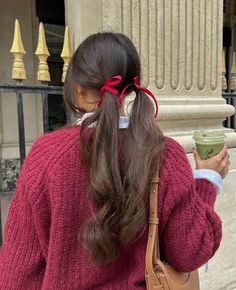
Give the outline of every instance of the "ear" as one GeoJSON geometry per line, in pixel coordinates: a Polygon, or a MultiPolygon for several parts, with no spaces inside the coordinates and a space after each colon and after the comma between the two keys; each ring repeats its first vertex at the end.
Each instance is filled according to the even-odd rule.
{"type": "Polygon", "coordinates": [[[96,104],[98,103],[100,96],[99,92],[97,90],[91,89],[80,88],[80,94],[81,98],[83,98],[86,103],[95,105],[96,104]]]}
{"type": "Polygon", "coordinates": [[[85,110],[86,111],[93,111],[97,108],[97,104],[100,96],[98,92],[95,90],[91,89],[87,89],[79,85],[77,85],[76,88],[76,101],[78,105],[78,107],[85,110]]]}
{"type": "Polygon", "coordinates": [[[83,90],[83,88],[79,85],[77,85],[76,88],[76,92],[77,96],[80,96],[82,94],[83,90]]]}

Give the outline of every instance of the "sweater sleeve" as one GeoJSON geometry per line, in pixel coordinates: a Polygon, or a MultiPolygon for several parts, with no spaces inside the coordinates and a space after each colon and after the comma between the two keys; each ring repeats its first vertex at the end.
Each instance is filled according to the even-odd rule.
{"type": "Polygon", "coordinates": [[[20,178],[10,206],[4,234],[4,242],[0,254],[0,289],[8,290],[13,289],[25,289],[23,290],[41,289],[45,266],[45,261],[43,257],[36,231],[32,211],[31,205],[28,199],[24,185],[23,178],[20,178]]]}
{"type": "Polygon", "coordinates": [[[222,233],[222,227],[220,218],[214,210],[214,205],[216,198],[216,191],[213,185],[208,181],[203,179],[195,181],[193,177],[191,168],[185,153],[181,146],[172,140],[169,148],[164,166],[168,173],[168,184],[163,205],[162,214],[167,216],[166,223],[160,235],[160,242],[162,253],[166,260],[171,265],[177,270],[185,272],[195,270],[204,264],[214,255],[220,244],[222,233]]]}

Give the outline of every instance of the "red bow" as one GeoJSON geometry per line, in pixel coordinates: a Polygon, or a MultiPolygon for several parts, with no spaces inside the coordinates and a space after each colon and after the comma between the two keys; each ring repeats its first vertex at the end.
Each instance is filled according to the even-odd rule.
{"type": "Polygon", "coordinates": [[[117,76],[112,77],[108,79],[105,81],[103,86],[100,90],[100,98],[98,104],[99,107],[100,105],[104,95],[105,91],[107,91],[115,95],[119,94],[118,93],[118,90],[114,89],[114,86],[116,86],[121,83],[122,79],[122,77],[121,75],[117,75],[117,76]]]}
{"type": "MultiPolygon", "coordinates": [[[[157,101],[155,97],[152,93],[151,91],[144,87],[140,86],[140,84],[138,76],[137,76],[135,77],[134,78],[134,83],[132,83],[128,85],[124,88],[119,96],[119,100],[120,106],[121,106],[123,102],[123,98],[125,93],[128,88],[129,87],[133,85],[135,86],[135,91],[142,91],[148,95],[153,99],[156,108],[154,117],[156,118],[157,117],[158,109],[158,105],[157,101]]],[[[100,90],[100,94],[101,94],[98,104],[99,107],[100,105],[104,95],[105,91],[107,91],[115,95],[117,95],[119,91],[113,88],[122,82],[122,77],[121,75],[117,75],[115,76],[110,78],[105,81],[103,86],[100,90]]]]}
{"type": "Polygon", "coordinates": [[[154,117],[156,118],[158,113],[158,105],[157,101],[155,97],[151,91],[144,87],[140,86],[140,84],[138,76],[134,77],[134,83],[128,85],[124,88],[119,96],[119,102],[121,106],[123,102],[123,98],[126,91],[131,85],[134,85],[135,87],[135,91],[142,91],[148,95],[152,98],[155,104],[156,110],[155,108],[155,113],[154,117]]]}

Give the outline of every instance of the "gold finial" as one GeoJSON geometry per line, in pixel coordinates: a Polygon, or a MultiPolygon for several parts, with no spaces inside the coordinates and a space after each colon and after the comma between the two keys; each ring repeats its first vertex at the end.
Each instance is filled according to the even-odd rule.
{"type": "Polygon", "coordinates": [[[50,56],[47,46],[45,36],[44,27],[42,23],[40,23],[39,28],[38,45],[36,50],[35,55],[37,55],[39,60],[37,76],[37,79],[40,81],[50,81],[50,77],[49,70],[46,60],[47,61],[48,56],[50,56]]]}
{"type": "Polygon", "coordinates": [[[23,55],[26,54],[25,50],[23,46],[21,35],[19,22],[17,18],[15,21],[14,35],[12,47],[10,51],[13,55],[14,56],[12,72],[12,79],[18,80],[22,80],[26,79],[26,74],[24,64],[22,58],[23,60],[23,55]]]}
{"type": "Polygon", "coordinates": [[[227,90],[227,83],[226,78],[225,74],[226,76],[225,60],[225,54],[223,49],[222,60],[222,90],[227,90]]]}
{"type": "Polygon", "coordinates": [[[62,59],[63,57],[64,62],[62,78],[62,82],[64,83],[68,67],[70,59],[71,59],[72,51],[70,42],[70,38],[68,26],[67,25],[65,29],[64,40],[63,47],[61,55],[62,59]]]}
{"type": "Polygon", "coordinates": [[[235,91],[236,89],[236,72],[235,57],[235,52],[233,52],[233,57],[231,67],[230,77],[229,88],[231,91],[235,91]]]}

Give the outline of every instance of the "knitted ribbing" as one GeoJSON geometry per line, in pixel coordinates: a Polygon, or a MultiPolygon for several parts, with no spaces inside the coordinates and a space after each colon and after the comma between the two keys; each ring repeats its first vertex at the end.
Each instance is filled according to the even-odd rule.
{"type": "MultiPolygon", "coordinates": [[[[0,255],[0,289],[8,290],[15,289],[29,290],[40,289],[48,290],[63,289],[67,290],[84,289],[112,290],[121,289],[145,289],[145,255],[147,236],[147,231],[132,245],[121,249],[121,255],[117,261],[102,267],[95,266],[90,263],[88,255],[83,246],[81,237],[84,223],[91,214],[91,206],[87,197],[89,182],[89,176],[87,170],[80,164],[79,153],[80,126],[73,127],[47,134],[39,138],[32,147],[24,163],[11,204],[5,228],[4,242],[0,255]]],[[[182,147],[172,139],[166,137],[166,145],[165,156],[160,174],[159,196],[160,240],[162,255],[167,261],[177,269],[183,271],[190,271],[204,264],[212,257],[219,246],[221,238],[221,222],[213,208],[216,197],[214,186],[206,180],[194,180],[189,163],[182,147]]]]}

